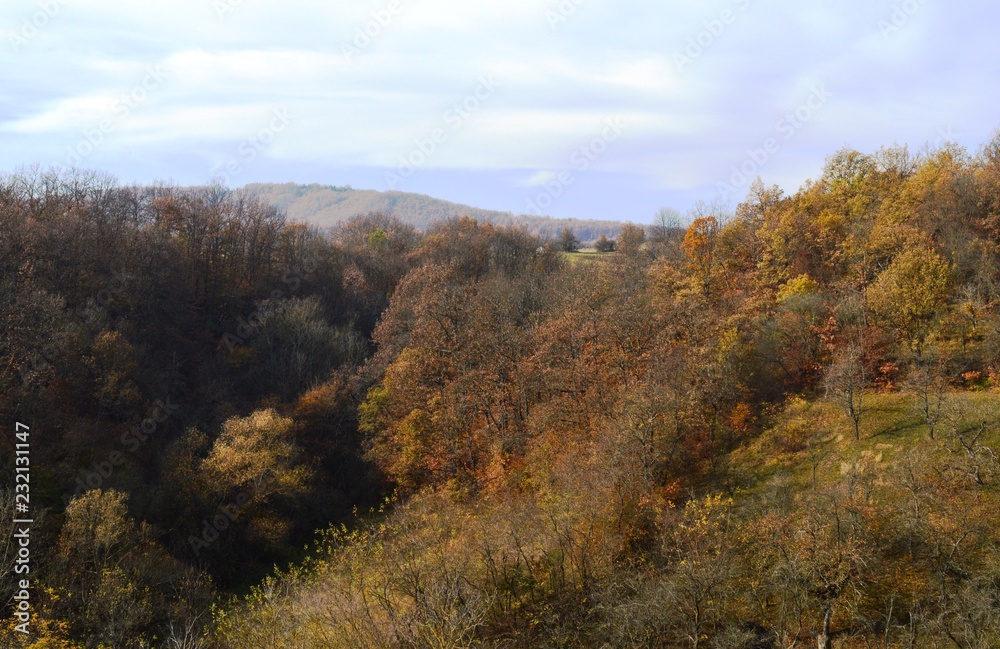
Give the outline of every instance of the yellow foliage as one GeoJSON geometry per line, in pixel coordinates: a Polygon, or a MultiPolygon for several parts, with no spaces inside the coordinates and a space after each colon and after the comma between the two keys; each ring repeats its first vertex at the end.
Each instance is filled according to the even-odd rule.
{"type": "Polygon", "coordinates": [[[776,299],[778,303],[783,303],[795,296],[813,294],[818,288],[818,283],[809,278],[808,274],[802,274],[786,282],[779,288],[776,299]]]}
{"type": "Polygon", "coordinates": [[[926,336],[931,320],[947,303],[953,267],[931,248],[907,249],[895,258],[892,263],[866,291],[870,307],[886,324],[895,327],[913,343],[921,344],[926,336]]]}

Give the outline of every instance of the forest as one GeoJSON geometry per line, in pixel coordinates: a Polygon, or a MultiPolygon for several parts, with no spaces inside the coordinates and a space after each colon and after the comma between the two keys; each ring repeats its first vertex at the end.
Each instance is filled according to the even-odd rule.
{"type": "Polygon", "coordinates": [[[914,152],[898,144],[869,153],[845,149],[829,155],[820,175],[791,194],[757,180],[736,207],[698,205],[685,222],[626,227],[598,253],[565,252],[563,242],[457,215],[418,231],[388,213],[366,213],[327,231],[297,223],[251,192],[220,187],[125,186],[99,172],[23,170],[0,178],[0,631],[0,646],[23,649],[213,649],[643,647],[710,649],[872,648],[989,649],[1000,643],[1000,133],[974,153],[951,143],[914,152]],[[16,631],[15,423],[31,426],[32,561],[31,635],[16,631]]]}

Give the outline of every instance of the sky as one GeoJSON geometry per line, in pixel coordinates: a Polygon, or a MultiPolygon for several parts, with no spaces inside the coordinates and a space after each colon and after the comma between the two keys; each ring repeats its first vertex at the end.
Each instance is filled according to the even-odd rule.
{"type": "Polygon", "coordinates": [[[5,0],[0,9],[0,170],[9,172],[25,166],[95,169],[111,173],[125,183],[226,184],[233,188],[252,182],[313,183],[416,192],[483,208],[557,216],[651,222],[658,209],[668,206],[684,213],[699,202],[737,204],[755,176],[793,193],[806,179],[819,177],[826,157],[845,146],[869,153],[896,142],[918,149],[954,141],[975,153],[1000,125],[997,102],[1000,61],[995,33],[1000,7],[980,0],[952,3],[935,0],[672,0],[384,0],[318,1],[298,0],[5,0]]]}

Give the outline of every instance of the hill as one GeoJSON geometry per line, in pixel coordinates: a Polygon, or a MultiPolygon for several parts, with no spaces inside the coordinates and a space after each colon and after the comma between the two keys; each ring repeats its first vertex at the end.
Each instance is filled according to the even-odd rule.
{"type": "Polygon", "coordinates": [[[292,183],[276,184],[255,184],[246,186],[262,198],[285,211],[291,219],[302,221],[322,227],[334,226],[356,215],[371,212],[390,212],[405,222],[423,231],[431,223],[455,216],[468,216],[478,220],[504,226],[522,225],[532,234],[545,238],[556,238],[564,227],[571,227],[581,241],[594,241],[604,234],[611,238],[616,237],[624,223],[613,221],[561,219],[542,216],[516,215],[510,212],[488,210],[451,202],[416,193],[354,189],[353,187],[314,184],[302,185],[292,183]]]}
{"type": "Polygon", "coordinates": [[[615,252],[562,252],[519,229],[453,218],[424,233],[373,213],[328,231],[300,226],[262,197],[220,188],[120,187],[97,175],[32,171],[0,180],[0,420],[31,429],[0,437],[0,476],[31,468],[33,500],[0,478],[0,602],[26,601],[14,580],[17,513],[32,515],[30,605],[37,636],[22,638],[12,611],[0,615],[0,647],[15,649],[165,646],[210,649],[645,647],[716,649],[1000,648],[1000,135],[975,155],[951,145],[914,156],[904,147],[830,155],[821,175],[791,195],[757,182],[731,218],[697,217],[684,232],[621,230],[615,252]]]}
{"type": "Polygon", "coordinates": [[[472,505],[425,492],[352,531],[332,530],[323,536],[307,566],[279,574],[263,588],[257,589],[217,627],[224,647],[248,647],[265,636],[272,646],[388,646],[401,635],[420,647],[425,638],[445,637],[451,646],[551,647],[556,646],[705,646],[687,639],[723,636],[709,647],[750,648],[793,646],[866,646],[901,647],[918,634],[915,610],[937,606],[947,596],[953,609],[918,622],[928,635],[953,633],[956,647],[995,647],[995,613],[982,582],[991,578],[989,532],[996,524],[995,458],[990,455],[999,438],[991,415],[1000,403],[996,392],[947,391],[943,397],[952,418],[935,439],[929,438],[917,398],[903,393],[873,394],[859,441],[838,405],[827,400],[792,399],[760,437],[730,457],[739,470],[729,491],[656,510],[655,533],[663,536],[647,548],[651,561],[616,565],[614,539],[620,519],[591,500],[487,499],[472,505]],[[882,645],[862,644],[873,631],[881,638],[896,637],[882,645]],[[743,621],[755,613],[765,624],[743,621]],[[499,636],[506,644],[488,644],[499,636]]]}

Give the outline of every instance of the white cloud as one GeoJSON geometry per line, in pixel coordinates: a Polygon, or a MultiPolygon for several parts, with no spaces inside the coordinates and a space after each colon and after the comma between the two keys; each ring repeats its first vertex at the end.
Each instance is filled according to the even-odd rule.
{"type": "MultiPolygon", "coordinates": [[[[517,170],[522,184],[544,182],[546,171],[565,168],[571,151],[599,134],[604,118],[621,115],[629,127],[596,166],[602,172],[631,175],[637,185],[688,189],[709,185],[767,135],[784,113],[795,108],[812,83],[826,83],[836,97],[764,171],[787,178],[815,174],[826,154],[847,143],[906,141],[919,145],[939,128],[953,127],[973,145],[997,125],[991,109],[996,67],[990,28],[1000,9],[981,0],[945,7],[927,3],[886,38],[878,22],[892,19],[893,4],[843,0],[806,6],[791,0],[660,3],[626,0],[616,4],[586,0],[553,29],[545,13],[559,8],[556,0],[469,1],[399,0],[401,8],[358,55],[345,57],[341,46],[388,6],[388,0],[335,3],[301,0],[278,3],[232,0],[233,10],[220,18],[211,0],[134,3],[94,0],[68,3],[17,52],[0,38],[5,87],[0,90],[0,132],[5,133],[0,168],[56,157],[86,129],[108,116],[118,98],[136,85],[148,65],[161,65],[170,70],[169,80],[118,124],[92,161],[128,160],[139,149],[160,177],[183,176],[187,170],[170,167],[189,152],[211,161],[256,132],[271,110],[286,106],[298,117],[264,155],[302,169],[321,165],[391,167],[434,128],[447,128],[444,112],[475,90],[480,75],[494,75],[503,85],[441,145],[425,169],[517,170]],[[712,38],[683,72],[673,58],[728,8],[737,18],[712,38]]],[[[6,2],[0,6],[0,24],[14,34],[38,6],[6,2]]]]}
{"type": "Polygon", "coordinates": [[[558,173],[548,170],[541,170],[530,176],[517,182],[517,185],[524,187],[536,187],[545,185],[545,184],[554,180],[558,177],[558,173]]]}

